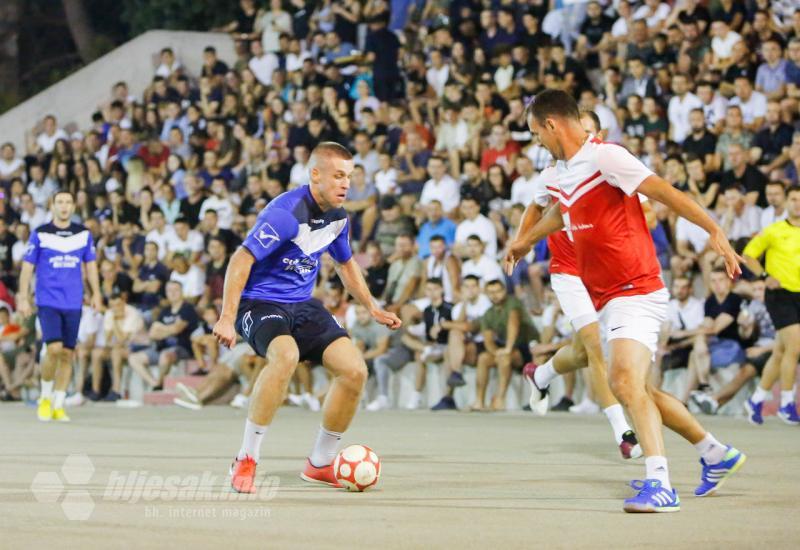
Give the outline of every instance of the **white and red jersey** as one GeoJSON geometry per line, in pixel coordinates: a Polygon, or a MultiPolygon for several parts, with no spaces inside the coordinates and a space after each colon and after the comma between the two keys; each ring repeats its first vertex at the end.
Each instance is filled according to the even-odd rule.
{"type": "MultiPolygon", "coordinates": [[[[549,270],[550,274],[563,274],[579,276],[579,272],[574,247],[566,228],[548,236],[547,243],[551,257],[549,270]]],[[[552,185],[557,179],[557,173],[556,168],[551,166],[542,171],[534,181],[534,203],[544,208],[558,199],[553,198],[547,188],[548,185],[552,185]]]]}
{"type": "Polygon", "coordinates": [[[598,311],[610,300],[617,297],[648,294],[664,287],[654,246],[636,190],[645,179],[654,173],[622,146],[605,143],[591,136],[569,161],[558,161],[552,172],[548,170],[542,173],[554,179],[544,181],[550,194],[559,200],[567,236],[573,243],[579,273],[598,311]]]}

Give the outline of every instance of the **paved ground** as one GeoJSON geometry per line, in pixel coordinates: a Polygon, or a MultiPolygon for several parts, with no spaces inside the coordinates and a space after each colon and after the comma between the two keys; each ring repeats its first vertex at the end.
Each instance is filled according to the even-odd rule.
{"type": "Polygon", "coordinates": [[[418,413],[398,412],[359,415],[344,442],[370,444],[383,459],[383,476],[376,492],[361,494],[308,486],[297,477],[319,422],[317,414],[285,409],[267,434],[259,474],[276,476],[255,501],[231,500],[226,488],[228,463],[239,445],[244,413],[217,406],[199,413],[163,407],[126,410],[104,405],[73,410],[71,425],[38,424],[34,410],[20,405],[0,406],[0,548],[43,547],[72,548],[193,547],[324,548],[611,548],[626,547],[715,548],[730,547],[797,548],[800,543],[800,524],[797,520],[800,461],[800,433],[772,419],[760,429],[734,419],[712,419],[707,424],[720,439],[732,442],[749,453],[749,461],[717,498],[697,499],[690,495],[700,472],[693,449],[670,434],[667,439],[674,482],[683,497],[683,510],[679,514],[638,516],[621,513],[621,500],[629,494],[626,482],[643,474],[643,464],[622,464],[613,445],[603,417],[581,418],[563,414],[537,419],[521,414],[418,413]],[[201,495],[192,497],[184,492],[200,483],[201,495]],[[85,521],[65,519],[65,509],[70,516],[90,516],[85,521]]]}

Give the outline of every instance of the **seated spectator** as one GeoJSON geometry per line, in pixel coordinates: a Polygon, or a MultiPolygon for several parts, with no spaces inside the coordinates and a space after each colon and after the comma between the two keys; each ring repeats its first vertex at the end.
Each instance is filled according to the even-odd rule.
{"type": "Polygon", "coordinates": [[[216,363],[219,357],[220,349],[220,345],[217,341],[213,333],[213,327],[218,319],[217,309],[213,306],[205,306],[202,310],[202,314],[197,327],[191,335],[191,345],[193,357],[197,361],[199,374],[208,374],[216,363]]]}
{"type": "Polygon", "coordinates": [[[723,71],[727,69],[733,62],[733,48],[736,43],[742,41],[742,36],[738,33],[732,30],[726,21],[719,19],[711,23],[711,34],[713,38],[711,42],[711,46],[713,55],[711,66],[718,70],[723,71]]]}
{"type": "Polygon", "coordinates": [[[467,259],[463,263],[461,267],[461,272],[462,276],[472,275],[478,278],[482,286],[493,280],[506,280],[497,260],[485,254],[485,242],[476,234],[468,236],[465,250],[467,259]]]}
{"type": "Polygon", "coordinates": [[[724,96],[716,91],[714,86],[709,81],[701,80],[696,87],[696,94],[701,101],[707,128],[718,134],[721,130],[724,122],[728,101],[724,96]]]}
{"type": "Polygon", "coordinates": [[[481,156],[480,168],[484,176],[487,174],[490,166],[497,164],[501,166],[507,176],[512,176],[515,172],[515,167],[516,159],[520,151],[519,145],[514,141],[509,139],[507,128],[502,124],[493,124],[488,145],[484,150],[481,156]]]}
{"type": "Polygon", "coordinates": [[[689,135],[691,131],[689,117],[692,110],[699,109],[703,107],[702,103],[698,97],[690,91],[690,84],[687,76],[679,73],[672,76],[672,91],[674,95],[669,102],[668,115],[670,126],[670,137],[674,142],[682,143],[689,135]]]}
{"type": "Polygon", "coordinates": [[[660,376],[663,371],[688,367],[690,356],[696,337],[704,333],[702,326],[705,317],[703,301],[693,296],[693,286],[691,277],[681,275],[673,278],[672,287],[672,298],[669,302],[667,312],[667,323],[663,332],[658,354],[658,358],[661,368],[653,373],[659,377],[656,385],[660,387],[660,376]]]}
{"type": "Polygon", "coordinates": [[[394,195],[398,194],[400,190],[398,186],[398,170],[392,166],[392,156],[386,152],[379,155],[379,169],[375,174],[374,183],[380,195],[394,195]]]}
{"type": "Polygon", "coordinates": [[[742,298],[732,292],[732,283],[724,269],[718,268],[712,272],[710,282],[710,293],[705,302],[704,309],[703,332],[695,337],[692,351],[690,355],[687,384],[682,396],[682,402],[687,403],[692,390],[705,391],[709,386],[709,374],[718,369],[728,367],[735,363],[740,365],[744,363],[745,357],[739,334],[738,320],[742,304],[742,298]]]}
{"type": "Polygon", "coordinates": [[[439,201],[434,199],[430,201],[425,210],[427,220],[421,225],[416,240],[417,247],[420,258],[426,259],[430,254],[429,242],[435,237],[441,237],[448,249],[452,246],[455,241],[456,225],[451,219],[444,217],[442,205],[439,201]]]}
{"type": "Polygon", "coordinates": [[[422,278],[423,288],[426,281],[432,279],[439,279],[442,283],[444,300],[448,302],[453,303],[459,299],[460,293],[460,263],[458,259],[449,252],[444,237],[435,234],[429,241],[429,245],[430,253],[424,262],[424,269],[422,273],[422,278]]]}
{"type": "Polygon", "coordinates": [[[783,151],[791,146],[794,130],[791,125],[784,123],[781,119],[780,102],[771,100],[767,103],[766,122],[765,127],[756,133],[750,152],[750,157],[755,159],[762,173],[768,174],[774,169],[782,167],[789,158],[783,151]]]}
{"type": "Polygon", "coordinates": [[[217,223],[218,227],[225,230],[229,230],[233,223],[234,213],[234,206],[230,199],[230,197],[225,180],[219,177],[215,177],[212,182],[210,190],[211,195],[203,201],[199,214],[201,220],[208,211],[213,210],[217,216],[217,223]]]}
{"type": "Polygon", "coordinates": [[[740,145],[742,149],[747,150],[749,149],[754,138],[752,133],[744,127],[741,108],[737,105],[730,105],[726,112],[725,125],[725,129],[720,135],[717,141],[716,152],[716,169],[721,168],[728,171],[731,167],[729,156],[729,148],[734,143],[740,145]]]}
{"type": "Polygon", "coordinates": [[[529,158],[525,156],[519,156],[516,162],[516,170],[519,175],[512,183],[510,193],[510,200],[512,204],[521,204],[526,206],[533,201],[534,191],[534,180],[538,175],[534,170],[533,164],[529,158]]]}
{"type": "Polygon", "coordinates": [[[467,383],[463,377],[463,364],[475,365],[480,351],[483,345],[483,336],[480,330],[480,319],[492,305],[491,301],[482,293],[479,279],[473,275],[468,275],[461,281],[462,299],[452,310],[452,320],[444,320],[440,322],[442,330],[448,330],[448,338],[445,353],[445,364],[451,369],[447,379],[447,392],[431,410],[453,410],[457,408],[452,395],[455,388],[463,386],[467,383]]]}
{"type": "MultiPolygon", "coordinates": [[[[702,207],[713,211],[716,207],[719,195],[720,185],[716,180],[718,177],[717,173],[707,173],[703,160],[698,156],[690,153],[685,156],[687,177],[687,185],[689,193],[702,207]]],[[[713,164],[713,159],[714,155],[712,153],[710,162],[713,164]]]]}
{"type": "Polygon", "coordinates": [[[163,382],[173,365],[179,360],[184,360],[192,357],[191,335],[198,326],[198,317],[194,307],[183,299],[181,286],[179,282],[171,281],[166,284],[166,296],[168,304],[160,313],[157,320],[152,325],[149,330],[149,336],[152,342],[149,346],[142,350],[133,350],[128,359],[129,364],[155,392],[163,388],[163,382]],[[149,367],[156,363],[160,370],[157,378],[150,373],[149,367]]]}
{"type": "Polygon", "coordinates": [[[58,189],[58,185],[50,177],[46,176],[45,169],[38,163],[30,166],[30,180],[27,186],[27,192],[31,197],[36,206],[44,209],[48,208],[50,198],[53,196],[58,189]]]}
{"type": "Polygon", "coordinates": [[[36,137],[35,143],[37,152],[46,155],[52,153],[58,140],[67,139],[67,135],[65,131],[58,127],[56,117],[52,115],[46,115],[43,121],[42,130],[36,137]]]}
{"type": "Polygon", "coordinates": [[[753,297],[750,302],[744,303],[737,319],[740,339],[746,347],[745,352],[746,359],[733,379],[713,394],[698,390],[691,392],[690,399],[703,413],[712,415],[733,398],[746,383],[757,376],[761,376],[767,362],[774,353],[776,333],[774,326],[764,303],[764,297],[766,286],[764,280],[754,280],[749,287],[753,297]]]}
{"type": "Polygon", "coordinates": [[[515,297],[508,294],[502,280],[492,280],[486,284],[486,292],[493,305],[481,316],[480,325],[484,340],[485,351],[481,352],[477,361],[476,384],[476,400],[470,409],[476,411],[484,411],[490,370],[497,367],[499,376],[498,387],[489,407],[494,411],[505,410],[506,396],[513,369],[521,369],[523,365],[532,360],[529,348],[529,342],[538,338],[538,333],[522,303],[515,297]]]}
{"type": "Polygon", "coordinates": [[[166,240],[166,252],[165,263],[170,266],[177,255],[182,255],[187,258],[192,264],[198,261],[204,249],[204,244],[202,235],[197,231],[190,228],[189,221],[185,218],[178,218],[174,224],[174,233],[170,234],[166,240]]]}
{"type": "Polygon", "coordinates": [[[420,196],[419,203],[425,206],[436,200],[440,203],[444,210],[445,214],[449,217],[456,215],[459,204],[459,183],[447,173],[447,169],[444,158],[433,156],[428,161],[427,171],[431,178],[424,185],[420,196]]]}
{"type": "Polygon", "coordinates": [[[726,190],[732,187],[742,188],[746,194],[746,201],[748,205],[755,205],[760,208],[766,206],[765,188],[767,179],[763,173],[748,162],[746,150],[738,144],[730,144],[728,154],[730,169],[723,173],[720,180],[721,187],[726,190]]]}
{"type": "Polygon", "coordinates": [[[761,43],[761,53],[764,61],[758,68],[755,81],[757,92],[763,93],[770,100],[779,99],[784,96],[786,88],[786,68],[788,61],[783,58],[783,46],[781,41],[777,39],[771,39],[761,43]]]}
{"type": "Polygon", "coordinates": [[[365,171],[366,178],[366,182],[370,184],[374,184],[374,179],[376,172],[380,169],[379,154],[372,146],[372,141],[367,133],[363,131],[360,131],[355,134],[353,142],[356,153],[353,157],[353,161],[355,165],[361,165],[365,171]]]}
{"type": "Polygon", "coordinates": [[[441,326],[441,321],[451,321],[453,304],[444,300],[444,292],[442,280],[438,278],[430,278],[425,284],[425,294],[428,304],[421,313],[424,323],[424,335],[420,338],[407,331],[402,337],[402,343],[412,351],[417,367],[415,386],[415,390],[405,408],[414,410],[421,407],[423,403],[422,391],[425,385],[428,362],[439,362],[444,358],[445,348],[448,341],[448,331],[441,326]]]}
{"type": "Polygon", "coordinates": [[[206,248],[208,255],[208,262],[205,269],[205,278],[204,293],[199,305],[204,306],[211,305],[221,308],[224,285],[224,281],[228,265],[228,259],[227,252],[224,240],[219,237],[211,237],[206,248]]]}
{"type": "Polygon", "coordinates": [[[422,261],[414,254],[413,239],[409,234],[401,234],[396,237],[393,256],[389,260],[390,264],[386,286],[383,297],[387,305],[386,310],[399,314],[402,307],[415,297],[422,275],[423,268],[422,261]]]}
{"type": "Polygon", "coordinates": [[[703,229],[684,218],[678,218],[675,229],[675,253],[670,262],[673,277],[685,276],[688,272],[699,270],[703,275],[703,282],[707,285],[716,255],[708,244],[709,236],[703,229]]]}
{"type": "Polygon", "coordinates": [[[752,82],[745,76],[739,76],[734,80],[735,95],[730,101],[730,106],[740,106],[745,128],[752,132],[758,131],[761,127],[763,123],[767,108],[767,98],[763,93],[754,90],[752,82]]]}
{"type": "MultiPolygon", "coordinates": [[[[389,351],[391,332],[387,327],[376,322],[369,314],[368,310],[362,304],[356,304],[355,309],[355,323],[348,327],[349,334],[361,352],[368,367],[374,371],[374,361],[389,351]]],[[[367,405],[367,411],[381,410],[389,406],[388,399],[385,394],[378,396],[378,400],[371,402],[379,404],[374,406],[367,405]]]]}
{"type": "Polygon", "coordinates": [[[760,230],[778,221],[785,220],[788,216],[788,212],[786,208],[786,189],[783,183],[779,181],[771,181],[766,184],[766,197],[768,206],[761,211],[760,230]]]}
{"type": "Polygon", "coordinates": [[[350,216],[352,245],[355,251],[359,250],[359,242],[366,242],[372,235],[378,216],[378,210],[377,206],[378,194],[374,184],[367,182],[365,170],[361,165],[356,164],[350,177],[350,187],[347,192],[346,200],[343,206],[350,216]]]}
{"type": "Polygon", "coordinates": [[[17,157],[15,146],[10,142],[5,142],[0,149],[0,185],[9,186],[12,179],[22,177],[25,172],[25,164],[22,158],[17,157]]]}
{"type": "Polygon", "coordinates": [[[129,357],[130,347],[134,340],[144,329],[144,321],[140,312],[134,306],[127,304],[125,296],[121,293],[113,293],[109,301],[109,308],[103,318],[104,346],[95,349],[92,355],[93,394],[90,399],[95,400],[100,399],[99,390],[102,377],[101,362],[110,359],[112,367],[111,388],[106,397],[101,397],[103,401],[116,401],[122,398],[123,394],[121,386],[123,362],[129,357]]]}
{"type": "Polygon", "coordinates": [[[414,225],[412,220],[407,216],[403,214],[397,201],[394,196],[385,196],[380,199],[379,205],[380,211],[380,218],[377,223],[375,231],[374,240],[378,242],[384,255],[388,257],[393,256],[396,239],[400,234],[413,234],[414,230],[414,225]]]}
{"type": "Polygon", "coordinates": [[[204,293],[205,287],[205,274],[197,264],[190,264],[186,257],[182,255],[176,255],[172,263],[173,269],[169,280],[177,282],[181,285],[182,289],[183,298],[192,305],[196,305],[204,293]]]}
{"type": "Polygon", "coordinates": [[[364,275],[371,293],[373,296],[380,297],[384,295],[388,277],[389,265],[383,253],[380,245],[374,241],[369,241],[365,247],[365,251],[368,262],[364,275]]]}
{"type": "Polygon", "coordinates": [[[33,375],[35,366],[36,338],[36,315],[31,315],[25,318],[16,313],[4,326],[0,335],[0,342],[5,346],[10,344],[10,348],[0,351],[0,401],[21,401],[22,396],[20,389],[33,375]]]}
{"type": "Polygon", "coordinates": [[[398,163],[397,161],[398,175],[397,180],[401,188],[401,193],[405,196],[404,200],[411,204],[415,202],[424,185],[428,161],[432,154],[430,150],[425,147],[421,137],[417,131],[406,133],[406,145],[401,144],[397,152],[398,163]]]}
{"type": "Polygon", "coordinates": [[[682,145],[683,151],[686,155],[694,155],[702,159],[704,168],[711,169],[714,167],[714,157],[716,146],[717,138],[707,129],[705,116],[701,108],[691,110],[689,116],[690,134],[687,136],[682,145]]]}
{"type": "Polygon", "coordinates": [[[163,287],[170,277],[170,271],[158,258],[158,245],[154,242],[147,242],[144,248],[143,261],[132,280],[132,288],[135,298],[134,302],[145,315],[147,321],[152,320],[151,311],[158,306],[164,294],[163,287]]]}
{"type": "MultiPolygon", "coordinates": [[[[800,97],[800,34],[796,34],[790,41],[787,49],[788,53],[788,60],[785,68],[786,78],[786,88],[787,96],[791,98],[796,98],[800,97]]],[[[795,16],[796,19],[800,19],[800,16],[795,16]]]]}
{"type": "Polygon", "coordinates": [[[225,244],[225,249],[227,253],[233,253],[243,240],[230,229],[222,228],[218,221],[219,217],[216,210],[212,209],[208,209],[203,214],[202,220],[197,227],[203,238],[204,246],[207,246],[211,239],[217,238],[225,244]]]}
{"type": "Polygon", "coordinates": [[[720,225],[735,249],[741,251],[750,239],[760,231],[760,209],[746,201],[743,188],[734,186],[726,189],[723,196],[724,208],[720,217],[720,225]]]}
{"type": "Polygon", "coordinates": [[[497,233],[494,223],[480,212],[479,204],[476,199],[468,196],[461,199],[461,213],[463,217],[462,221],[457,226],[453,251],[458,257],[465,257],[469,255],[467,249],[467,242],[470,236],[475,235],[480,236],[481,241],[485,244],[485,253],[492,259],[496,258],[497,254],[497,233]]]}

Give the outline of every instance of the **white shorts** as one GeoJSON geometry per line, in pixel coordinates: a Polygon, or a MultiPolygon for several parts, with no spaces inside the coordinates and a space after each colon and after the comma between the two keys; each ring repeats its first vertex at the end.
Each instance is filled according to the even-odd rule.
{"type": "Polygon", "coordinates": [[[550,279],[552,289],[556,295],[564,314],[571,324],[575,332],[590,324],[598,321],[598,316],[590,296],[579,276],[559,273],[551,275],[550,279]]]}
{"type": "Polygon", "coordinates": [[[670,296],[665,287],[657,291],[645,295],[625,296],[614,298],[605,305],[601,312],[601,316],[607,340],[620,339],[630,339],[635,340],[648,347],[653,354],[657,351],[659,336],[663,324],[667,317],[667,309],[670,296]]]}

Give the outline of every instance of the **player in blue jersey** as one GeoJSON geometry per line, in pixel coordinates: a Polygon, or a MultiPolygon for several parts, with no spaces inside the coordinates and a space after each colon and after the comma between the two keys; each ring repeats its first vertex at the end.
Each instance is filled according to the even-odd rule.
{"type": "Polygon", "coordinates": [[[46,357],[41,369],[41,395],[38,407],[38,420],[68,422],[69,418],[64,411],[64,400],[72,375],[72,360],[80,322],[84,291],[82,266],[86,264],[86,272],[92,291],[92,306],[99,311],[102,305],[96,256],[92,235],[86,227],[71,221],[75,208],[74,198],[69,192],[59,191],[53,197],[52,209],[53,221],[37,228],[32,234],[22,263],[17,298],[17,309],[25,318],[32,313],[29,295],[30,284],[34,269],[36,270],[35,301],[42,332],[43,342],[46,346],[46,357]]]}
{"type": "Polygon", "coordinates": [[[234,346],[237,331],[267,363],[254,384],[241,448],[231,467],[231,486],[238,492],[255,493],[254,480],[262,439],[284,397],[297,363],[306,360],[321,362],[334,376],[324,404],[322,423],[315,443],[301,476],[306,481],[339,487],[331,469],[341,435],[348,427],[356,411],[367,375],[365,361],[345,330],[312,294],[322,254],[328,252],[337,264],[337,270],[348,292],[367,308],[375,320],[395,330],[402,324],[397,316],[380,308],[371,295],[360,268],[352,255],[348,237],[349,223],[343,206],[354,166],[351,153],[338,143],[322,142],[313,150],[309,162],[310,184],[282,194],[265,207],[242,245],[232,256],[226,274],[221,315],[213,331],[222,345],[234,346]]]}

